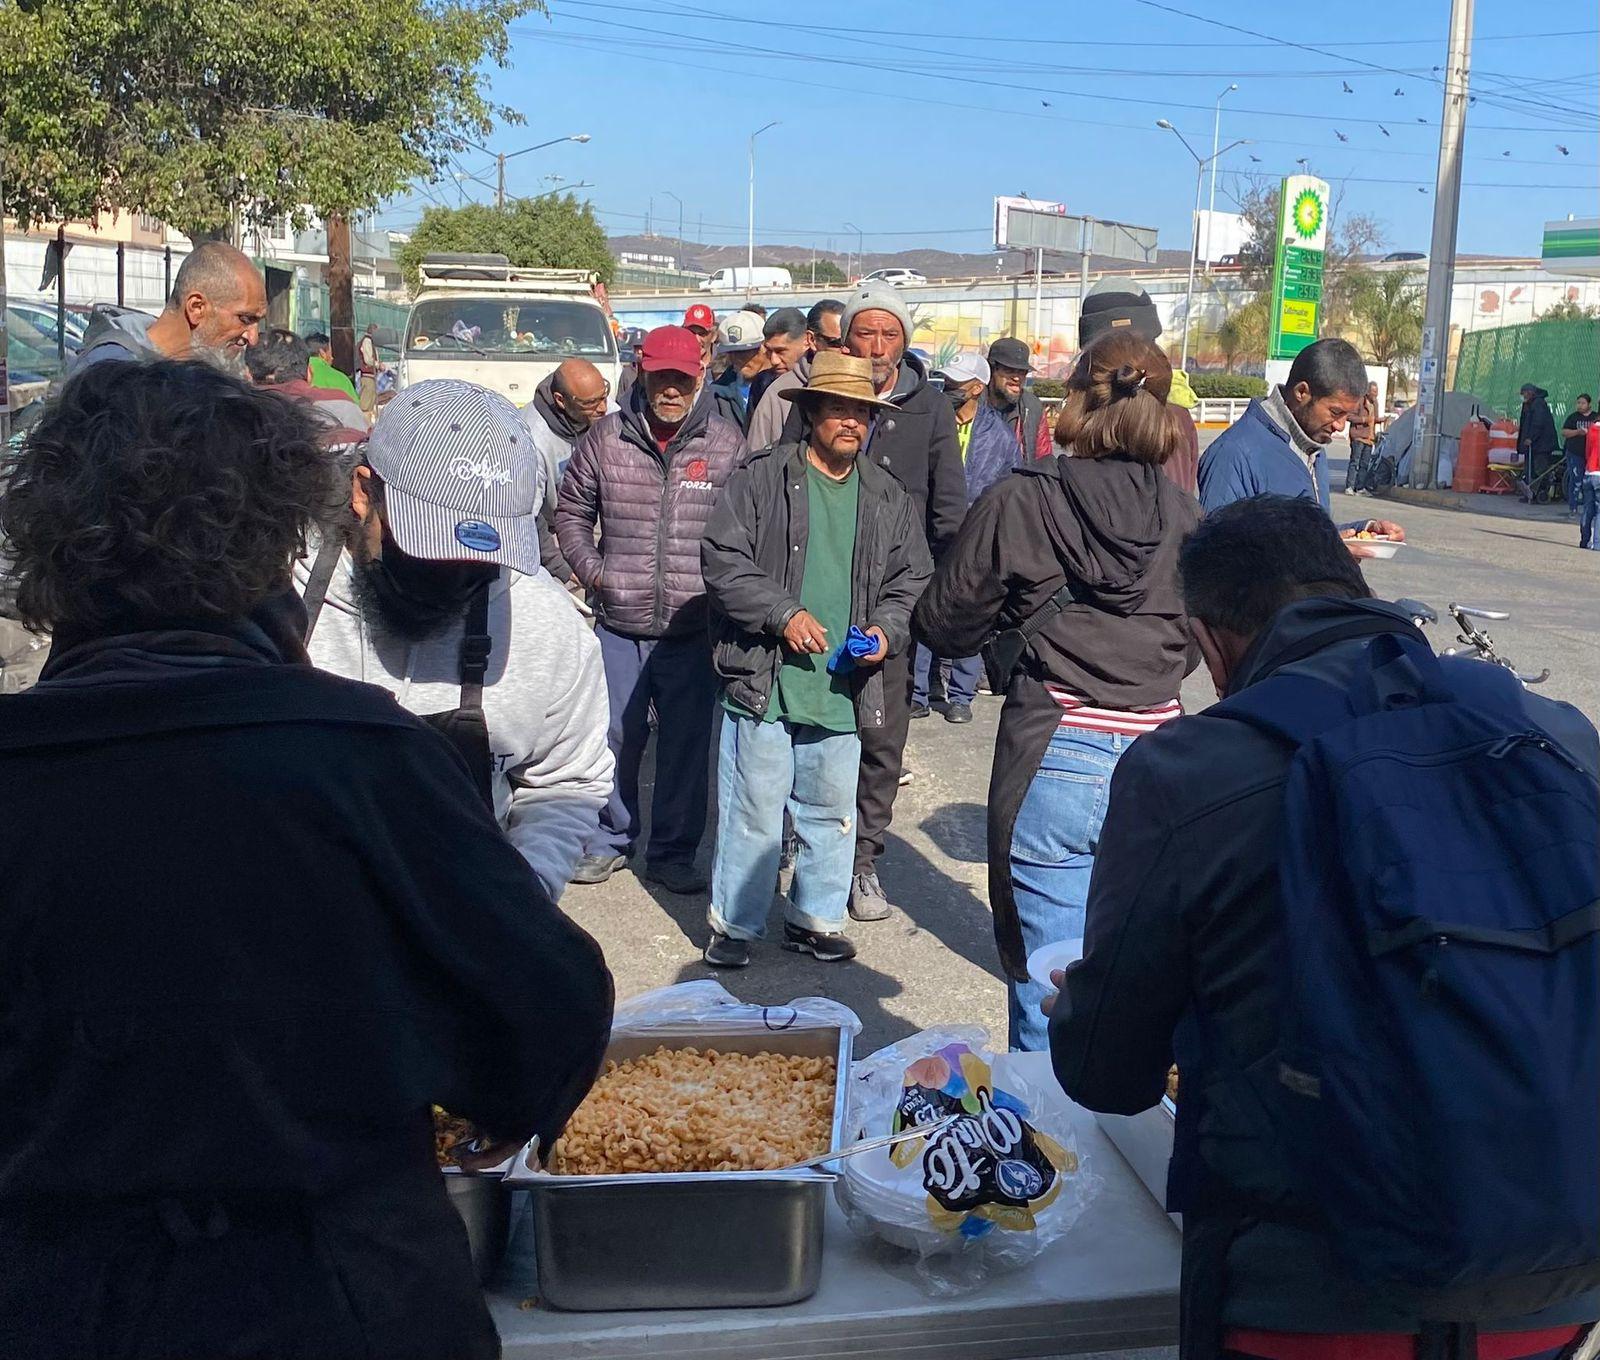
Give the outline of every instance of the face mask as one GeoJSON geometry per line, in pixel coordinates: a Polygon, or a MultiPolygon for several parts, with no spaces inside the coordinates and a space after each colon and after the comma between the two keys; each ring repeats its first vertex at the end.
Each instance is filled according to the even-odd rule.
{"type": "Polygon", "coordinates": [[[422,640],[463,615],[467,602],[479,585],[493,579],[499,569],[494,565],[468,562],[442,562],[415,558],[401,552],[385,530],[383,555],[365,563],[358,563],[355,578],[361,605],[372,607],[387,630],[410,640],[422,640]]]}
{"type": "Polygon", "coordinates": [[[945,388],[945,395],[955,410],[960,410],[971,399],[962,387],[945,388]]]}

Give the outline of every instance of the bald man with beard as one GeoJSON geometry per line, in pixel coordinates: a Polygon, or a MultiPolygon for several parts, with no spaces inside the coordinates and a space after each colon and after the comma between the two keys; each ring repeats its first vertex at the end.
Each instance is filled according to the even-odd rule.
{"type": "Polygon", "coordinates": [[[182,263],[163,311],[155,318],[133,310],[101,308],[94,313],[68,375],[104,360],[175,359],[202,358],[231,373],[244,378],[244,352],[258,341],[260,325],[267,315],[267,302],[262,274],[248,256],[227,243],[210,241],[199,244],[182,263]]]}
{"type": "Polygon", "coordinates": [[[561,553],[553,531],[553,518],[557,501],[557,489],[574,443],[598,419],[614,406],[608,381],[596,366],[583,358],[570,358],[563,362],[536,387],[534,398],[522,412],[547,467],[546,500],[538,515],[542,565],[558,580],[571,587],[573,580],[572,570],[561,553]]]}

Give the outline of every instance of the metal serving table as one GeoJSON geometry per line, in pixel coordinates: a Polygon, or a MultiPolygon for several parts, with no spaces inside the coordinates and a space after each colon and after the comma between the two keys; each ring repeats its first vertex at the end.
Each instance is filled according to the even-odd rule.
{"type": "MultiPolygon", "coordinates": [[[[930,1298],[918,1286],[911,1268],[855,1238],[830,1196],[821,1282],[816,1295],[800,1303],[776,1308],[598,1313],[564,1313],[518,1305],[537,1291],[527,1224],[519,1223],[504,1270],[488,1299],[509,1360],[631,1360],[635,1357],[705,1357],[709,1360],[807,1360],[907,1356],[923,1360],[995,1360],[1171,1346],[1176,1342],[1180,1235],[1086,1110],[1074,1110],[1078,1143],[1104,1185],[1071,1233],[1024,1270],[996,1276],[975,1292],[951,1298],[930,1298]]],[[[1047,1055],[1036,1055],[1039,1081],[1050,1081],[1047,1055]]]]}

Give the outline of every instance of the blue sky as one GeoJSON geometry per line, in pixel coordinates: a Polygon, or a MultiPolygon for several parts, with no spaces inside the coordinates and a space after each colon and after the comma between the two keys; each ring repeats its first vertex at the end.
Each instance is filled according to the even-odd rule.
{"type": "MultiPolygon", "coordinates": [[[[550,14],[517,21],[508,68],[493,72],[493,96],[522,112],[525,125],[498,129],[487,145],[507,153],[553,137],[588,132],[589,144],[563,143],[508,162],[510,191],[538,194],[559,174],[596,205],[609,232],[641,231],[653,202],[655,230],[675,235],[681,198],[686,237],[724,244],[745,240],[748,134],[778,118],[758,142],[757,241],[854,248],[858,225],[869,251],[928,246],[975,252],[991,248],[993,196],[1026,192],[1096,216],[1158,227],[1163,247],[1186,249],[1195,163],[1156,118],[1169,118],[1203,157],[1210,154],[1214,101],[1225,86],[1221,141],[1252,140],[1222,159],[1217,208],[1227,208],[1247,172],[1274,180],[1308,157],[1311,169],[1344,189],[1343,210],[1372,212],[1384,223],[1389,249],[1428,249],[1449,0],[1288,7],[1259,0],[976,5],[940,0],[816,0],[785,6],[726,0],[549,0],[550,14]],[[1318,15],[1315,31],[1294,26],[1306,14],[1318,15]]],[[[1544,220],[1596,213],[1599,64],[1594,0],[1478,0],[1460,235],[1461,251],[1537,255],[1544,220]]],[[[432,187],[435,198],[492,197],[492,189],[472,179],[432,187]]],[[[403,227],[432,200],[420,194],[392,204],[384,220],[403,227]]],[[[493,161],[475,152],[460,159],[463,171],[493,181],[493,161]]]]}

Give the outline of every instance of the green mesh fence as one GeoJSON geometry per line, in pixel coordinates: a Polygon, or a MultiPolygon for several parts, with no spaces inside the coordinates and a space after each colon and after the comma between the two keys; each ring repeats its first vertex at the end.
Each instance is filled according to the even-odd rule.
{"type": "Polygon", "coordinates": [[[1469,332],[1462,337],[1453,387],[1456,391],[1473,393],[1498,410],[1514,415],[1520,406],[1519,388],[1529,381],[1549,391],[1549,403],[1558,423],[1572,408],[1578,393],[1600,394],[1600,319],[1561,319],[1469,332]]]}

